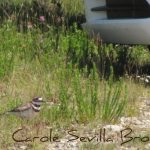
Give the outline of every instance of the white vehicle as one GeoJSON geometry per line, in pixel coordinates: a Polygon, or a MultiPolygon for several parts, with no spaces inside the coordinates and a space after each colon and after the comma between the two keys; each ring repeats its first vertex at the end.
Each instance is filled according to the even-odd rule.
{"type": "Polygon", "coordinates": [[[131,44],[139,44],[150,45],[150,0],[84,0],[85,2],[86,23],[83,24],[83,28],[91,34],[99,34],[102,40],[107,43],[112,42],[110,43],[131,44]]]}

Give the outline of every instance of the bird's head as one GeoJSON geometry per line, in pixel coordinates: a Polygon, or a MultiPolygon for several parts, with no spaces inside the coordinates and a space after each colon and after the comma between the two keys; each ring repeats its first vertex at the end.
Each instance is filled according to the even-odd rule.
{"type": "Polygon", "coordinates": [[[32,99],[32,104],[42,105],[40,104],[44,103],[45,103],[45,102],[42,97],[36,97],[32,99]]]}
{"type": "Polygon", "coordinates": [[[44,103],[46,102],[44,101],[43,100],[41,97],[36,97],[32,99],[32,106],[35,110],[40,111],[40,106],[44,103]]]}

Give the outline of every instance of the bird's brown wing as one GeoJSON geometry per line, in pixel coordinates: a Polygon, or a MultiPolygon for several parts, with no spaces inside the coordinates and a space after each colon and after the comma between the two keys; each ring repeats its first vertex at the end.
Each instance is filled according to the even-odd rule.
{"type": "Polygon", "coordinates": [[[17,112],[24,111],[30,108],[31,107],[31,103],[27,103],[27,104],[17,107],[12,110],[8,111],[11,112],[17,112]]]}

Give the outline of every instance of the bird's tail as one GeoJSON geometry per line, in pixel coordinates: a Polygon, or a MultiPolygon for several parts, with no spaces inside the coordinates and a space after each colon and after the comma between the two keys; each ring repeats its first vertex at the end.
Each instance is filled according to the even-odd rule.
{"type": "Polygon", "coordinates": [[[7,115],[9,115],[9,112],[3,112],[5,113],[0,113],[0,117],[7,115]]]}
{"type": "Polygon", "coordinates": [[[0,113],[0,117],[4,116],[5,115],[5,111],[4,113],[0,113]]]}

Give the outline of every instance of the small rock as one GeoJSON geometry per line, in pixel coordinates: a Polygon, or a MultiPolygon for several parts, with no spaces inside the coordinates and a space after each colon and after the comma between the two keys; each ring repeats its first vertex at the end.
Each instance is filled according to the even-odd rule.
{"type": "Polygon", "coordinates": [[[147,150],[149,150],[150,148],[150,143],[146,145],[145,145],[144,149],[147,150]]]}
{"type": "Polygon", "coordinates": [[[150,106],[150,99],[145,102],[147,106],[150,106]]]}
{"type": "Polygon", "coordinates": [[[19,147],[21,148],[19,149],[23,150],[26,150],[27,148],[28,147],[23,145],[19,147]]]}
{"type": "Polygon", "coordinates": [[[119,132],[124,128],[120,125],[105,125],[107,126],[103,126],[105,127],[103,128],[110,129],[115,132],[119,132]]]}

